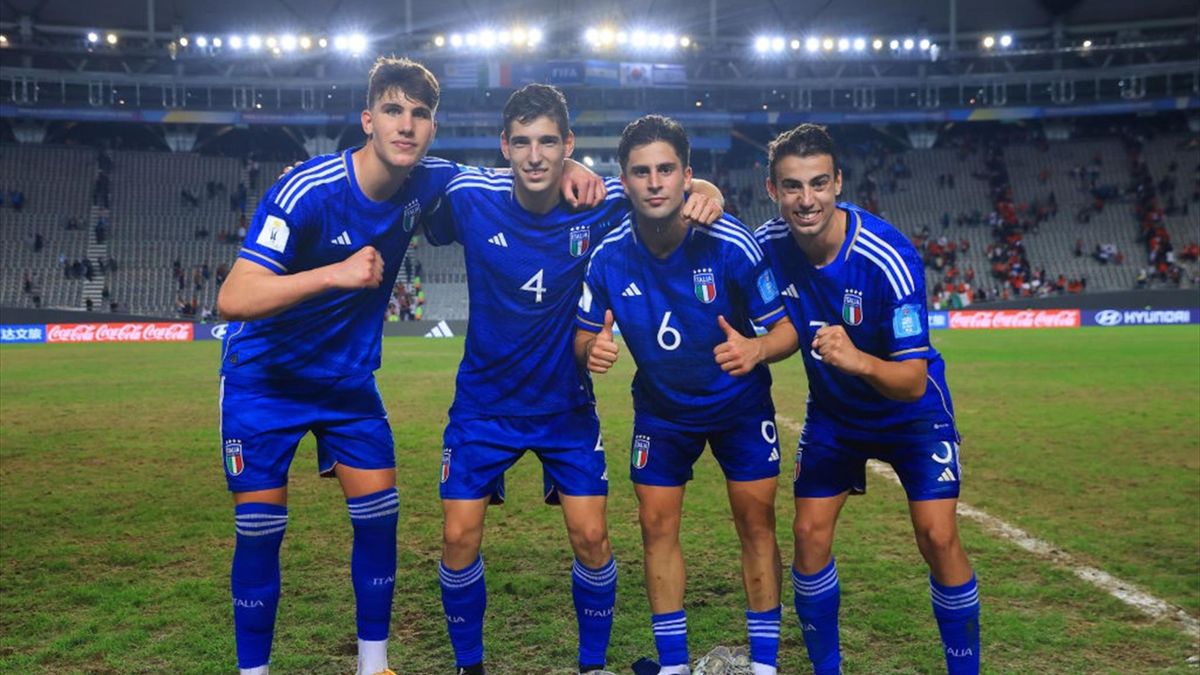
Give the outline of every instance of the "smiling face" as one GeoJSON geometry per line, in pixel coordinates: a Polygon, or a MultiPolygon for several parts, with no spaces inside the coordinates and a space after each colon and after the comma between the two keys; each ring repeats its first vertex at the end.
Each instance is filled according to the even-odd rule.
{"type": "Polygon", "coordinates": [[[692,172],[690,167],[684,166],[674,147],[666,141],[657,140],[650,143],[631,148],[621,176],[622,183],[640,220],[660,222],[674,218],[680,211],[687,191],[691,189],[692,172]]]}
{"type": "Polygon", "coordinates": [[[549,116],[539,116],[526,123],[513,119],[501,137],[501,149],[505,158],[510,161],[517,190],[525,196],[541,199],[552,192],[557,196],[565,161],[570,156],[574,146],[574,136],[569,130],[564,138],[557,122],[549,116]]]}
{"type": "Polygon", "coordinates": [[[362,112],[362,127],[370,145],[381,162],[392,169],[411,169],[423,158],[432,142],[436,131],[436,123],[433,118],[434,112],[429,105],[411,97],[398,87],[392,87],[378,97],[370,108],[362,112]]]}
{"type": "Polygon", "coordinates": [[[780,215],[797,237],[815,240],[827,239],[838,212],[836,203],[842,187],[842,174],[834,165],[833,158],[827,154],[814,154],[805,156],[787,155],[777,159],[773,177],[768,177],[766,184],[769,195],[778,205],[780,215]]]}

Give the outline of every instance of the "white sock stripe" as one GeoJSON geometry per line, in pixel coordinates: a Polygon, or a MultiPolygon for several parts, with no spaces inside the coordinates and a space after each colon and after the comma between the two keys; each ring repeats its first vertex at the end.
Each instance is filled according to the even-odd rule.
{"type": "Polygon", "coordinates": [[[953,594],[937,589],[931,585],[930,590],[931,594],[936,598],[948,601],[954,601],[965,597],[978,595],[978,586],[953,594]]]}
{"type": "Polygon", "coordinates": [[[802,587],[794,584],[794,590],[795,594],[806,597],[814,597],[830,590],[838,586],[838,580],[836,576],[820,586],[814,588],[802,587]]]}
{"type": "Polygon", "coordinates": [[[837,568],[833,567],[827,572],[813,579],[803,579],[799,573],[794,571],[792,575],[793,587],[797,590],[811,589],[826,585],[831,580],[838,580],[837,568]]]}
{"type": "Polygon", "coordinates": [[[583,565],[577,560],[575,560],[572,567],[572,572],[586,581],[597,583],[606,583],[616,576],[617,571],[615,563],[615,560],[611,560],[608,564],[598,570],[593,570],[589,569],[583,565]]]}
{"type": "Polygon", "coordinates": [[[241,527],[236,528],[236,533],[246,536],[263,536],[276,533],[283,532],[287,529],[285,525],[268,529],[254,530],[248,530],[241,527]]]}
{"type": "Polygon", "coordinates": [[[573,575],[581,584],[594,587],[595,588],[602,589],[612,585],[618,576],[615,569],[611,573],[603,577],[596,578],[583,576],[576,571],[573,575]]]}
{"type": "Polygon", "coordinates": [[[381,507],[381,509],[371,513],[361,514],[352,514],[350,517],[352,521],[361,521],[370,520],[382,517],[398,514],[399,510],[398,504],[390,507],[381,507]]]}
{"type": "Polygon", "coordinates": [[[448,569],[443,562],[439,564],[439,577],[453,581],[458,581],[477,572],[482,572],[484,567],[482,559],[480,558],[466,568],[456,571],[448,569]]]}
{"type": "Polygon", "coordinates": [[[653,632],[658,633],[661,631],[681,628],[685,629],[687,624],[686,617],[681,617],[683,618],[665,621],[652,621],[653,632]]]}
{"type": "Polygon", "coordinates": [[[375,505],[386,502],[398,501],[399,497],[397,491],[394,489],[386,494],[367,502],[348,504],[348,509],[352,511],[366,509],[375,505]]]}
{"type": "Polygon", "coordinates": [[[781,623],[781,619],[748,619],[747,622],[748,626],[779,626],[781,623]]]}
{"type": "Polygon", "coordinates": [[[276,514],[254,513],[248,514],[239,514],[235,515],[235,520],[239,522],[246,521],[252,521],[257,520],[270,521],[287,520],[288,516],[287,514],[276,514]]]}
{"type": "Polygon", "coordinates": [[[780,636],[780,631],[768,632],[748,631],[748,637],[753,638],[759,638],[778,639],[780,636]]]}
{"type": "Polygon", "coordinates": [[[979,598],[977,594],[951,601],[943,600],[933,597],[933,604],[940,607],[948,609],[959,609],[972,606],[979,604],[979,598]]]}
{"type": "Polygon", "coordinates": [[[372,505],[373,506],[357,509],[350,509],[349,514],[351,518],[367,517],[377,513],[382,510],[389,509],[399,509],[399,499],[393,499],[386,502],[372,505]]]}
{"type": "Polygon", "coordinates": [[[470,575],[466,577],[453,578],[442,575],[440,579],[442,585],[451,588],[462,588],[470,585],[478,581],[484,577],[484,571],[482,567],[470,575]]]}

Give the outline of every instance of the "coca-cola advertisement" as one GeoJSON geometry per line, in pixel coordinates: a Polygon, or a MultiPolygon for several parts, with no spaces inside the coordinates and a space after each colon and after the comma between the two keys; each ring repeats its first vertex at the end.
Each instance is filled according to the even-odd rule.
{"type": "Polygon", "coordinates": [[[46,343],[113,342],[184,342],[193,340],[194,324],[185,322],[171,323],[127,323],[47,324],[46,329],[46,343]]]}
{"type": "Polygon", "coordinates": [[[1064,328],[1079,327],[1081,323],[1081,313],[1079,309],[1054,309],[1050,310],[963,310],[950,312],[949,328],[954,329],[1014,329],[1037,328],[1064,328]]]}

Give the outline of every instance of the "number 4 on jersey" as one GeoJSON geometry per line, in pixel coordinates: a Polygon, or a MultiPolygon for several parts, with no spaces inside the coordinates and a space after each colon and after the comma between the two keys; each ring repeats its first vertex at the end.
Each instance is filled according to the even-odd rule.
{"type": "Polygon", "coordinates": [[[519,289],[531,292],[535,294],[535,302],[540,303],[546,290],[543,284],[544,268],[538,270],[536,274],[534,275],[519,289]]]}

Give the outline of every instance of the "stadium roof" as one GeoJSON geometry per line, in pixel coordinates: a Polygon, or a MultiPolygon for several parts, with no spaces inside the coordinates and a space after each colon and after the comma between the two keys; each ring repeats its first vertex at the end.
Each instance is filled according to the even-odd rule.
{"type": "MultiPolygon", "coordinates": [[[[153,0],[156,30],[167,31],[176,25],[187,31],[227,32],[237,30],[281,31],[356,30],[383,37],[403,33],[410,19],[412,32],[467,30],[490,24],[540,25],[545,32],[580,30],[604,22],[676,30],[698,36],[708,35],[711,3],[715,3],[720,33],[725,36],[744,36],[762,32],[787,32],[947,33],[950,25],[950,0],[645,0],[638,2],[607,0],[507,0],[501,4],[484,0],[353,0],[204,0],[153,0]]],[[[1173,0],[1007,0],[955,0],[958,32],[1017,30],[1047,28],[1057,13],[1068,26],[1150,21],[1162,19],[1197,19],[1195,4],[1173,0]]],[[[4,22],[29,14],[35,23],[113,29],[146,29],[147,1],[123,0],[101,3],[82,3],[77,0],[0,0],[4,22]]]]}

